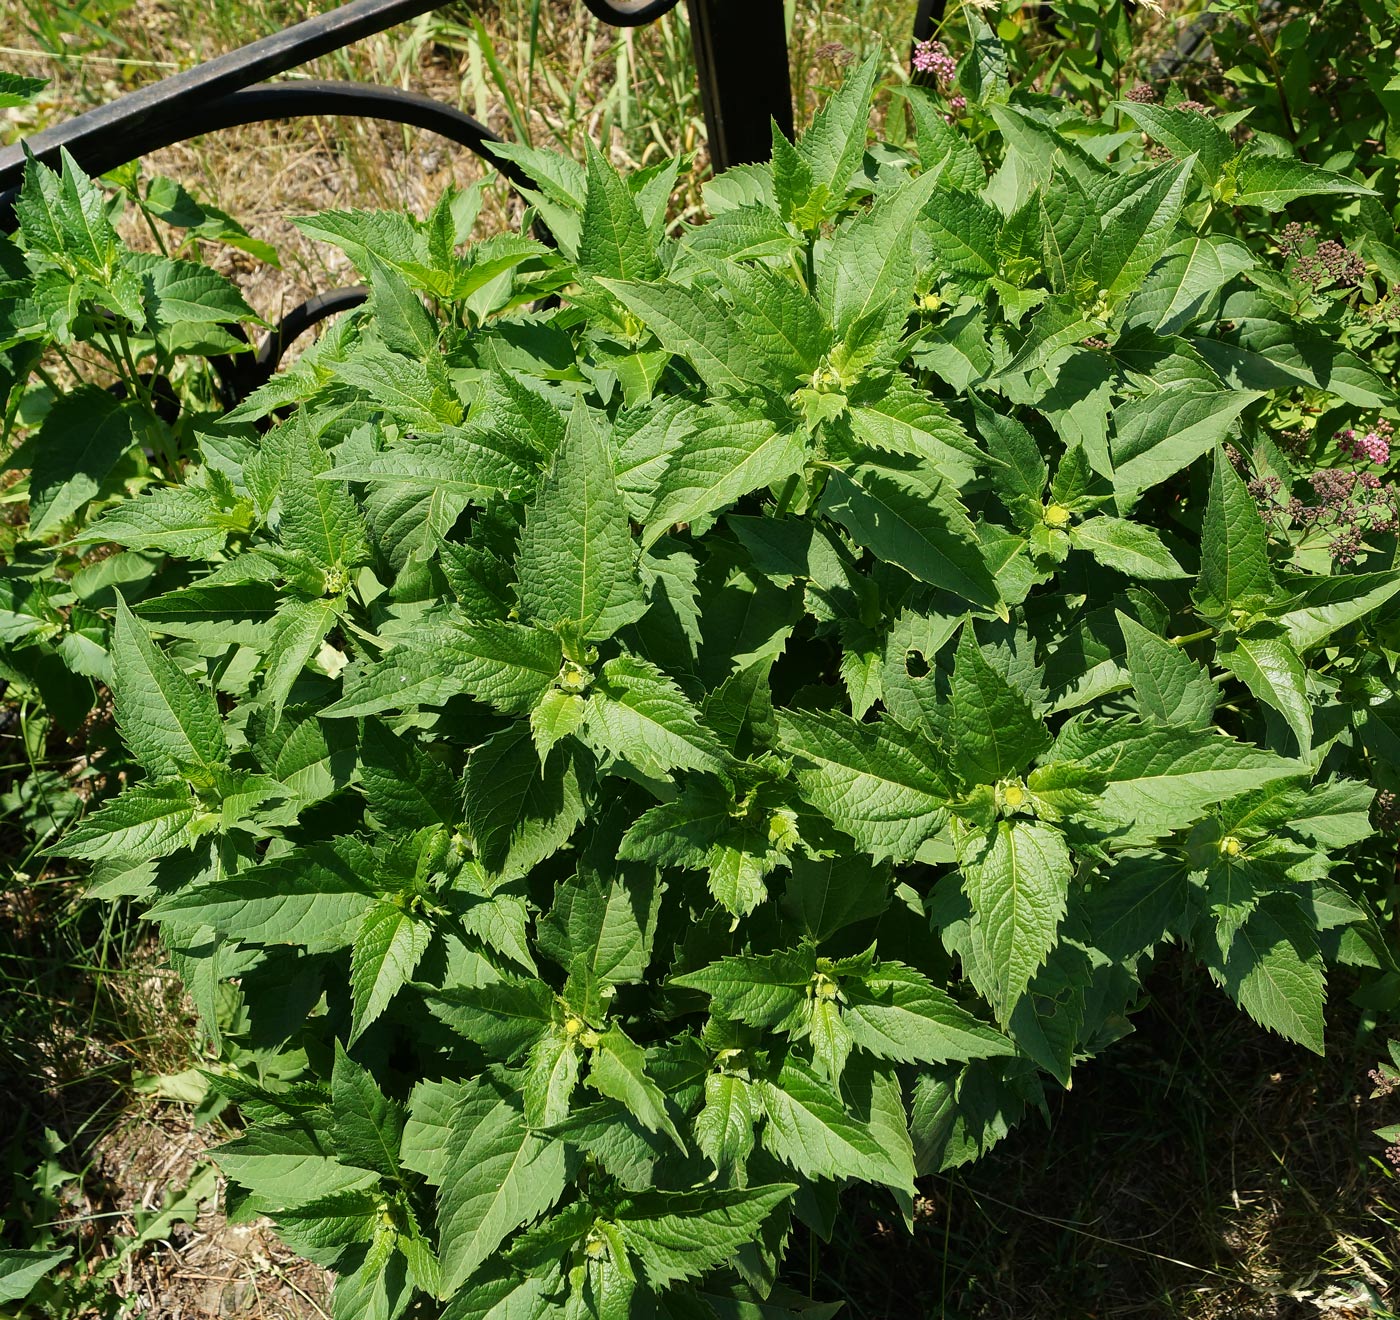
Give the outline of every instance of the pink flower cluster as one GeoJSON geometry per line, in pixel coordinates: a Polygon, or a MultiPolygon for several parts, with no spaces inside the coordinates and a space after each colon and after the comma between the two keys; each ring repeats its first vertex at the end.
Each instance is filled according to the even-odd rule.
{"type": "Polygon", "coordinates": [[[1367,461],[1380,465],[1388,463],[1390,456],[1390,446],[1394,428],[1388,420],[1381,419],[1372,430],[1360,435],[1352,427],[1336,432],[1333,437],[1338,443],[1341,455],[1355,462],[1367,461]]]}
{"type": "Polygon", "coordinates": [[[915,72],[933,74],[937,83],[941,86],[951,83],[957,72],[957,61],[950,55],[942,42],[931,40],[926,40],[915,43],[912,60],[915,72]]]}

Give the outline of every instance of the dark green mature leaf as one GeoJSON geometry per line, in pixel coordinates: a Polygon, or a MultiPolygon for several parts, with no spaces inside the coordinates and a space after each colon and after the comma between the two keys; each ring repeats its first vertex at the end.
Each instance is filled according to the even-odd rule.
{"type": "Polygon", "coordinates": [[[102,489],[103,484],[122,457],[145,437],[147,422],[135,406],[96,386],[81,386],[56,400],[39,430],[30,482],[30,532],[38,538],[54,532],[102,489]]]}
{"type": "Polygon", "coordinates": [[[1220,614],[1229,609],[1252,606],[1268,598],[1275,584],[1269,561],[1267,532],[1243,479],[1235,471],[1222,450],[1216,451],[1209,497],[1202,525],[1201,567],[1196,590],[1197,601],[1211,613],[1220,614]]]}
{"type": "Polygon", "coordinates": [[[857,1047],[882,1058],[939,1063],[1015,1053],[1014,1044],[961,1007],[919,972],[896,962],[886,961],[860,979],[843,987],[847,1002],[842,1018],[857,1047]]]}
{"type": "Polygon", "coordinates": [[[1234,194],[1230,200],[1237,206],[1249,205],[1275,210],[1300,197],[1334,194],[1349,195],[1372,195],[1373,190],[1346,176],[1292,158],[1247,150],[1240,159],[1236,174],[1234,194]]]}
{"type": "Polygon", "coordinates": [[[1204,728],[1210,723],[1217,700],[1217,692],[1207,673],[1180,648],[1120,612],[1116,616],[1125,642],[1128,666],[1139,711],[1143,719],[1194,729],[1204,728]]]}
{"type": "Polygon", "coordinates": [[[196,684],[157,647],[141,623],[131,614],[124,601],[119,598],[112,644],[113,686],[118,723],[129,746],[143,766],[154,775],[178,773],[187,768],[213,766],[226,758],[227,748],[215,698],[209,690],[196,684]]]}
{"type": "Polygon", "coordinates": [[[942,479],[924,468],[917,474],[869,464],[830,471],[821,505],[822,511],[845,527],[859,544],[868,547],[877,558],[899,566],[922,581],[951,590],[976,605],[995,610],[1002,607],[999,589],[984,557],[973,526],[958,501],[945,488],[942,479]]]}
{"type": "Polygon", "coordinates": [[[1025,820],[999,821],[988,837],[969,839],[960,850],[964,891],[973,910],[971,937],[977,957],[969,971],[1004,1023],[1055,944],[1059,925],[1065,913],[1073,863],[1063,834],[1049,826],[1025,820]]]}
{"type": "Polygon", "coordinates": [[[660,274],[649,229],[626,182],[604,158],[590,140],[587,145],[587,187],[579,249],[579,268],[584,274],[621,279],[652,280],[660,274]]]}
{"type": "Polygon", "coordinates": [[[1308,699],[1305,667],[1292,644],[1277,626],[1264,625],[1221,641],[1217,647],[1217,659],[1243,682],[1256,698],[1281,713],[1297,740],[1300,755],[1306,757],[1311,749],[1313,726],[1312,708],[1308,699]]]}
{"type": "Polygon", "coordinates": [[[566,748],[556,748],[542,766],[526,725],[517,723],[491,737],[472,753],[466,770],[464,815],[475,842],[478,858],[493,872],[523,873],[562,847],[583,818],[584,806],[578,763],[566,748]]]}
{"type": "Polygon", "coordinates": [[[940,755],[922,737],[890,721],[864,725],[840,714],[786,710],[779,712],[780,741],[785,751],[800,758],[797,774],[804,796],[876,858],[909,859],[942,825],[951,794],[940,755]]]}
{"type": "Polygon", "coordinates": [[[948,732],[955,751],[954,768],[960,779],[969,784],[993,784],[1009,774],[1020,774],[1050,744],[1051,736],[1032,711],[1025,697],[1011,686],[982,653],[970,622],[962,626],[949,695],[948,732]]]}

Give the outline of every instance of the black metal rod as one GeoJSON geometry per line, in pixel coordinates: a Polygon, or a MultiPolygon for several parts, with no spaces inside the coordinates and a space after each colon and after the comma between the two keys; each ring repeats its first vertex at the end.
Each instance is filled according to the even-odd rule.
{"type": "MultiPolygon", "coordinates": [[[[347,4],[136,91],[30,137],[25,143],[35,156],[49,164],[57,161],[60,149],[66,147],[79,162],[110,149],[109,142],[133,135],[156,119],[180,124],[225,96],[435,8],[442,0],[351,0],[347,4]]],[[[22,176],[24,156],[19,143],[0,150],[0,192],[17,186],[22,176]]],[[[129,151],[122,159],[134,159],[140,151],[129,151]]]]}
{"type": "MultiPolygon", "coordinates": [[[[529,188],[534,182],[517,164],[491,156],[483,146],[502,139],[463,111],[418,93],[378,85],[318,80],[296,80],[245,88],[193,109],[178,122],[162,118],[143,122],[123,134],[91,138],[77,161],[89,174],[100,174],[157,149],[205,134],[251,123],[316,115],[339,115],[401,123],[431,131],[473,151],[514,182],[529,188]]],[[[17,185],[0,192],[0,232],[7,232],[14,227],[13,205],[19,191],[17,185]]]]}
{"type": "Polygon", "coordinates": [[[793,109],[783,0],[687,0],[698,76],[712,164],[716,173],[735,164],[767,160],[771,153],[771,120],[790,138],[793,133],[793,109]]]}

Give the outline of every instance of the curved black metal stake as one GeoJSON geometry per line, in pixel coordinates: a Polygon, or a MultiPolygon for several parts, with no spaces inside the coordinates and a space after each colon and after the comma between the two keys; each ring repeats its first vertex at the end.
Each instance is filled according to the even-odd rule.
{"type": "Polygon", "coordinates": [[[221,401],[230,409],[272,378],[289,346],[310,328],[329,317],[364,305],[370,292],[363,286],[350,286],[317,295],[290,309],[259,344],[253,354],[221,355],[209,359],[209,364],[218,377],[221,401]]]}

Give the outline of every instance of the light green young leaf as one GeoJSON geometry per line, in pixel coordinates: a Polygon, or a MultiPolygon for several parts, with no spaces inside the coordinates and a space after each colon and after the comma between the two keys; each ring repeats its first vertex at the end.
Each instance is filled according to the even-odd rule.
{"type": "Polygon", "coordinates": [[[1005,1021],[1055,944],[1059,925],[1065,913],[1073,863],[1063,835],[1057,829],[1038,823],[1019,819],[998,821],[989,836],[972,836],[959,848],[964,891],[974,911],[970,932],[982,983],[978,988],[987,996],[1001,1021],[1005,1021]]]}
{"type": "Polygon", "coordinates": [[[587,186],[578,254],[579,269],[584,275],[651,281],[661,274],[648,226],[626,182],[588,139],[587,144],[587,186]]]}
{"type": "Polygon", "coordinates": [[[1142,524],[1101,514],[1069,529],[1070,544],[1093,555],[1099,562],[1128,576],[1145,581],[1178,579],[1188,576],[1162,541],[1158,533],[1142,524]]]}
{"type": "Polygon", "coordinates": [[[706,1076],[704,1105],[694,1121],[696,1143],[721,1175],[743,1167],[753,1149],[756,1123],[760,1114],[750,1082],[735,1074],[717,1071],[706,1076]]]}

